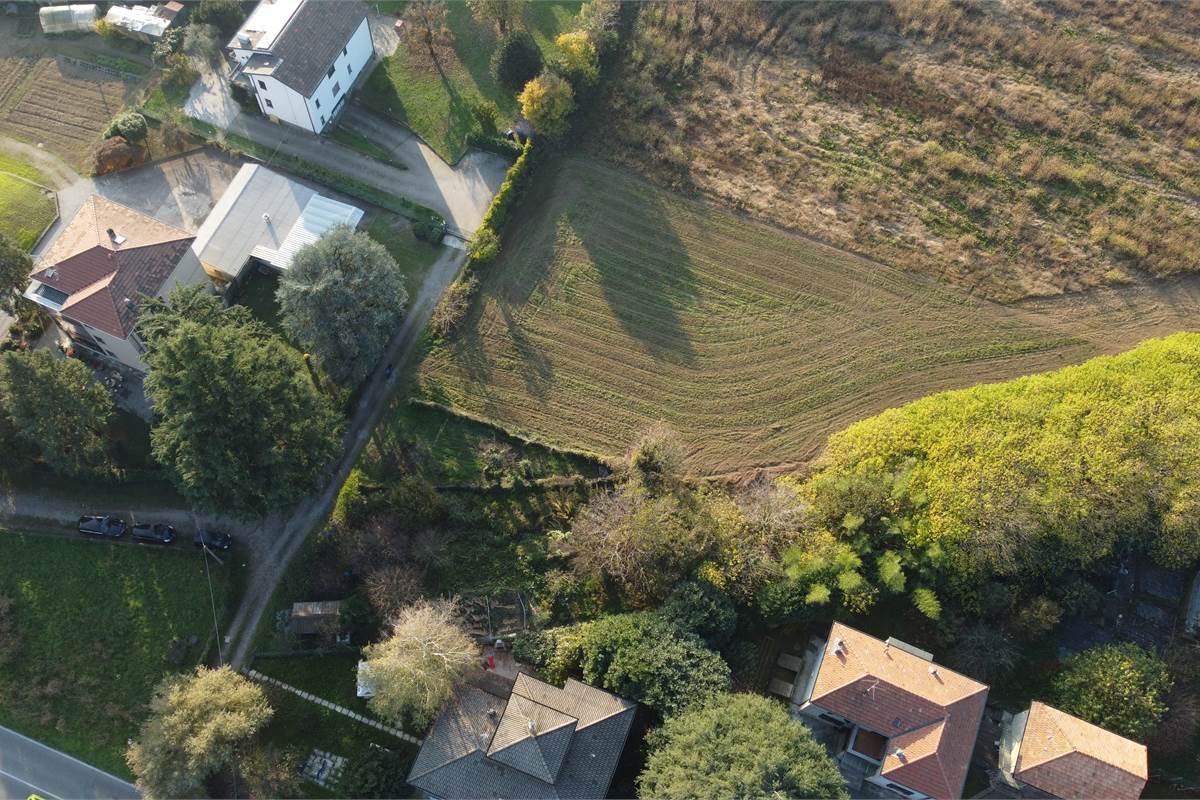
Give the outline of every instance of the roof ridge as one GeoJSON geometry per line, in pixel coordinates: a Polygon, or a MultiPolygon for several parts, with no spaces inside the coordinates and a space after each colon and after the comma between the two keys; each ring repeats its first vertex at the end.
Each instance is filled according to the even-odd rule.
{"type": "Polygon", "coordinates": [[[68,295],[67,303],[63,305],[61,310],[64,311],[72,307],[94,295],[111,284],[116,275],[115,269],[92,283],[68,295]]]}

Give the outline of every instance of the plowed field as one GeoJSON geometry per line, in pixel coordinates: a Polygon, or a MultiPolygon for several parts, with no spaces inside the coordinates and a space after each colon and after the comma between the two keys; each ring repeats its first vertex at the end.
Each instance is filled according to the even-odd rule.
{"type": "Polygon", "coordinates": [[[490,421],[527,438],[611,456],[621,453],[642,428],[663,419],[684,434],[693,473],[730,476],[758,468],[792,467],[816,456],[829,433],[863,417],[936,390],[1013,377],[1124,349],[1144,338],[1195,326],[1200,320],[1200,284],[1193,280],[1102,291],[1009,307],[973,297],[960,289],[855,256],[665,191],[591,160],[568,159],[540,174],[523,216],[512,221],[503,256],[482,275],[481,295],[456,343],[432,349],[418,371],[421,397],[490,421]]]}

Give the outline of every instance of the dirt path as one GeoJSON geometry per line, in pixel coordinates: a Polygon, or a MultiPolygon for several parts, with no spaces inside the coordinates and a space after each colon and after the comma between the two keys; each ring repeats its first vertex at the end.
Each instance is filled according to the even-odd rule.
{"type": "Polygon", "coordinates": [[[44,149],[5,137],[0,136],[0,153],[28,161],[50,179],[52,188],[61,190],[82,180],[81,176],[60,158],[44,149]]]}
{"type": "Polygon", "coordinates": [[[363,392],[344,437],[342,457],[328,469],[320,491],[300,503],[287,518],[273,518],[264,523],[265,538],[269,543],[261,558],[255,558],[247,590],[226,633],[226,657],[236,670],[246,664],[258,625],[270,602],[275,588],[313,528],[327,517],[345,480],[379,419],[406,363],[414,353],[422,330],[444,290],[454,279],[465,260],[465,253],[452,248],[447,249],[433,266],[403,322],[390,343],[384,361],[398,366],[389,379],[381,368],[372,377],[363,392]]]}

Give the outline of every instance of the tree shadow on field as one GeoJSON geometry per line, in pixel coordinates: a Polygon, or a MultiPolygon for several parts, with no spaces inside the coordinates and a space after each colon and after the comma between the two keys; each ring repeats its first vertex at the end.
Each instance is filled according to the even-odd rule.
{"type": "Polygon", "coordinates": [[[520,358],[517,362],[518,370],[528,392],[534,397],[544,401],[554,377],[554,368],[547,356],[526,334],[520,322],[514,315],[510,306],[502,303],[499,307],[505,322],[510,340],[520,358]]]}
{"type": "Polygon", "coordinates": [[[607,171],[590,171],[584,163],[576,162],[578,178],[585,186],[572,213],[571,226],[596,269],[609,308],[626,333],[640,343],[655,359],[691,368],[697,357],[681,316],[697,305],[700,295],[688,249],[672,227],[667,210],[656,191],[639,180],[614,180],[615,176],[607,171]]]}

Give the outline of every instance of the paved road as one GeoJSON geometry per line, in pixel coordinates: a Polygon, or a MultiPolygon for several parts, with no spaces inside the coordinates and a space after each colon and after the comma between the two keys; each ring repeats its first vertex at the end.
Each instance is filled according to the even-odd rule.
{"type": "Polygon", "coordinates": [[[327,517],[344,482],[384,411],[397,381],[404,372],[402,366],[414,353],[421,332],[445,289],[457,275],[467,256],[463,251],[446,247],[444,253],[434,265],[399,328],[394,335],[382,363],[393,363],[397,368],[391,378],[387,378],[382,369],[377,370],[365,387],[344,437],[341,458],[327,469],[319,492],[301,502],[287,519],[274,518],[264,521],[263,529],[268,548],[254,559],[245,594],[225,634],[230,644],[224,649],[224,658],[236,669],[242,669],[251,653],[254,634],[270,602],[274,589],[313,528],[327,517]]]}
{"type": "Polygon", "coordinates": [[[139,798],[139,794],[133,785],[74,758],[8,729],[0,726],[0,800],[24,800],[34,793],[49,800],[71,800],[89,798],[139,798]]]}
{"type": "Polygon", "coordinates": [[[225,78],[206,69],[193,88],[183,110],[191,116],[279,151],[328,168],[369,184],[381,190],[410,199],[442,214],[453,231],[467,236],[474,232],[505,177],[509,163],[495,154],[472,151],[454,166],[448,165],[432,150],[406,129],[353,104],[343,114],[342,123],[386,148],[407,169],[400,169],[328,139],[285,124],[276,124],[257,114],[243,113],[231,98],[225,78]]]}

